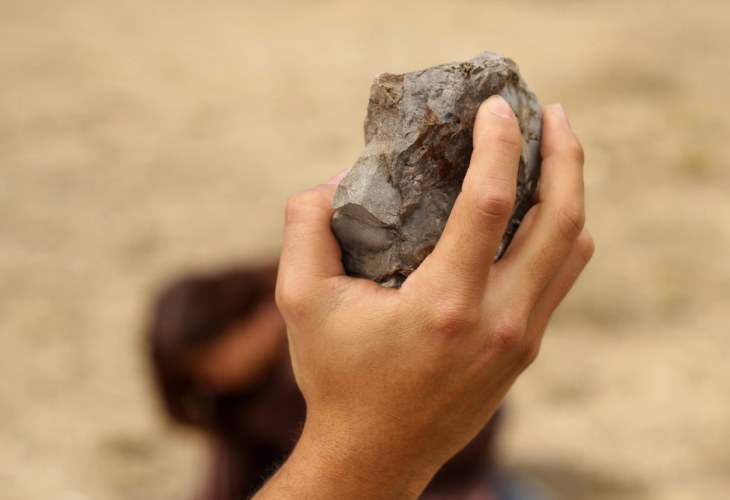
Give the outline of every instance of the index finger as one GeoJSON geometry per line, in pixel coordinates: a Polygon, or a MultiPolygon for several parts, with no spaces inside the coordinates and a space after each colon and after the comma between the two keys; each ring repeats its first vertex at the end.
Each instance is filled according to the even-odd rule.
{"type": "Polygon", "coordinates": [[[515,116],[509,105],[502,97],[496,95],[489,98],[478,110],[474,130],[474,149],[461,192],[457,199],[442,235],[433,252],[416,272],[439,284],[432,289],[453,293],[456,289],[468,294],[478,293],[484,288],[490,268],[515,203],[517,176],[522,145],[522,136],[515,116]]]}

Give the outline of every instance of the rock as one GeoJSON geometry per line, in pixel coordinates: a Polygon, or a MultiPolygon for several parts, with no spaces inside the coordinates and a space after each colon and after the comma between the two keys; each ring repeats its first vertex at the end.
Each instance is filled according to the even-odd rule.
{"type": "Polygon", "coordinates": [[[514,210],[494,260],[501,257],[530,205],[530,198],[537,187],[540,171],[541,108],[536,97],[519,75],[518,67],[512,60],[493,53],[486,52],[468,61],[445,64],[402,75],[381,73],[373,80],[365,125],[365,147],[356,163],[338,186],[332,206],[337,210],[332,222],[332,229],[342,249],[345,270],[349,276],[371,279],[386,286],[399,287],[430,253],[438,242],[459,192],[471,158],[473,126],[479,105],[491,95],[499,94],[509,102],[519,121],[523,140],[514,210]]]}

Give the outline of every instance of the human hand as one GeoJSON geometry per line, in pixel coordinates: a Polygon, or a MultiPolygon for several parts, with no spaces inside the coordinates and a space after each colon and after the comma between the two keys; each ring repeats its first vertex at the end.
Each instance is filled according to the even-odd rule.
{"type": "Polygon", "coordinates": [[[542,180],[536,204],[530,209],[502,260],[492,263],[513,206],[521,145],[520,129],[508,104],[496,95],[482,105],[475,121],[473,156],[462,190],[435,250],[399,289],[383,288],[374,282],[345,276],[340,249],[330,229],[333,212],[330,206],[336,186],[330,183],[292,196],[287,206],[285,234],[277,290],[277,303],[287,322],[293,367],[308,408],[304,431],[292,456],[256,498],[381,498],[416,498],[440,466],[471,440],[492,415],[519,374],[534,360],[550,315],[564,297],[593,253],[593,241],[584,229],[583,152],[559,104],[544,108],[542,180]]]}

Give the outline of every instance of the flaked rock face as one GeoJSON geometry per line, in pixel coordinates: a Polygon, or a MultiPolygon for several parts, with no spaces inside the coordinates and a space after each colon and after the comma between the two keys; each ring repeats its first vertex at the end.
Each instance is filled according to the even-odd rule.
{"type": "Polygon", "coordinates": [[[501,257],[530,206],[530,199],[538,184],[541,160],[540,149],[542,114],[538,100],[518,73],[518,67],[512,60],[493,53],[486,52],[468,61],[451,63],[400,75],[381,73],[373,80],[365,125],[365,147],[355,165],[339,184],[332,205],[336,211],[331,227],[342,249],[344,266],[348,275],[373,280],[386,286],[399,287],[430,253],[438,242],[462,185],[473,152],[472,140],[474,121],[480,104],[495,93],[504,97],[516,113],[522,133],[522,151],[518,174],[516,203],[494,261],[501,257]]]}

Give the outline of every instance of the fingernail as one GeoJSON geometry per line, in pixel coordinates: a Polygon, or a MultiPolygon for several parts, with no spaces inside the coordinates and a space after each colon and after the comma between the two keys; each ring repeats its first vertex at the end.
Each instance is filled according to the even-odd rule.
{"type": "Polygon", "coordinates": [[[571,129],[571,126],[568,119],[564,109],[562,105],[558,103],[554,105],[553,104],[553,108],[555,113],[568,128],[571,129]]]}
{"type": "Polygon", "coordinates": [[[494,95],[489,97],[487,101],[487,106],[490,112],[499,116],[509,119],[514,120],[515,116],[512,109],[505,99],[498,95],[494,95]]]}
{"type": "Polygon", "coordinates": [[[350,169],[346,169],[335,176],[325,183],[328,185],[338,185],[341,180],[349,173],[350,169]]]}

